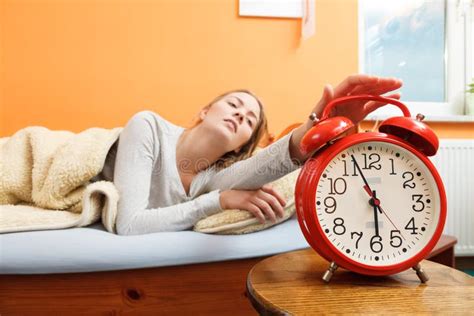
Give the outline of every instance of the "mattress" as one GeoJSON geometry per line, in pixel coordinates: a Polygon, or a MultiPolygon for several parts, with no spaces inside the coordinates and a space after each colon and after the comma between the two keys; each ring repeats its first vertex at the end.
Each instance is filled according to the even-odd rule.
{"type": "Polygon", "coordinates": [[[0,234],[0,274],[42,274],[105,271],[170,266],[250,258],[265,256],[309,247],[299,227],[296,217],[294,216],[287,221],[263,231],[242,235],[213,235],[200,233],[192,231],[170,232],[131,236],[122,236],[109,233],[100,223],[86,227],[57,230],[34,231],[0,234]]]}

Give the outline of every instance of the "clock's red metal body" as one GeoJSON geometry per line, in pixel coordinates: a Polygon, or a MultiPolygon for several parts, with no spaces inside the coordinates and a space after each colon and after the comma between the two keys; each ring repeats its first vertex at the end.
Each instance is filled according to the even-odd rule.
{"type": "MultiPolygon", "coordinates": [[[[384,131],[396,131],[394,135],[378,132],[365,132],[344,137],[322,148],[311,158],[307,160],[298,177],[295,189],[295,201],[299,224],[302,231],[310,246],[328,261],[334,261],[337,265],[360,274],[373,275],[387,275],[397,273],[412,267],[426,257],[436,244],[442,233],[446,219],[446,195],[442,181],[436,169],[427,156],[435,154],[438,147],[438,141],[436,135],[424,124],[411,118],[408,109],[400,102],[396,100],[383,98],[378,96],[360,96],[342,98],[334,101],[327,106],[322,116],[322,120],[336,120],[331,124],[338,127],[332,135],[330,130],[324,128],[330,124],[324,124],[322,129],[326,136],[326,142],[338,137],[352,127],[347,124],[347,119],[342,120],[340,124],[336,123],[339,117],[327,118],[332,107],[342,102],[359,99],[374,100],[394,104],[402,109],[404,116],[391,118],[382,124],[384,131]],[[389,143],[399,146],[407,150],[419,158],[433,175],[439,192],[440,210],[438,224],[430,241],[420,251],[410,258],[397,264],[382,266],[371,266],[354,261],[338,250],[325,235],[317,217],[315,201],[317,192],[316,187],[320,177],[332,159],[347,148],[357,144],[372,141],[377,141],[389,143]]],[[[321,147],[323,143],[321,137],[314,136],[318,133],[318,126],[314,126],[305,136],[302,141],[301,148],[308,152],[321,147]],[[315,145],[311,144],[316,139],[315,145]]]]}

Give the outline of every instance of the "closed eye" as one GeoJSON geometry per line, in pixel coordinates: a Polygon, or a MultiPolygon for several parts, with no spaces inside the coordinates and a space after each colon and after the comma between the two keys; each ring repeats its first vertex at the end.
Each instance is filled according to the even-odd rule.
{"type": "MultiPolygon", "coordinates": [[[[228,104],[235,108],[237,107],[236,104],[233,103],[229,101],[227,101],[228,104]]],[[[253,125],[252,121],[249,119],[247,120],[249,125],[252,127],[253,125]]]]}

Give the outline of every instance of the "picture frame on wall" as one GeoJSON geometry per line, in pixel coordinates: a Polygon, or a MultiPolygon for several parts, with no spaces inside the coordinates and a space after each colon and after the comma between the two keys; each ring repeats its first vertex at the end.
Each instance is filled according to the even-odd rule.
{"type": "Polygon", "coordinates": [[[267,17],[292,18],[302,18],[304,13],[303,4],[304,6],[304,0],[239,0],[239,15],[242,16],[267,17]]]}

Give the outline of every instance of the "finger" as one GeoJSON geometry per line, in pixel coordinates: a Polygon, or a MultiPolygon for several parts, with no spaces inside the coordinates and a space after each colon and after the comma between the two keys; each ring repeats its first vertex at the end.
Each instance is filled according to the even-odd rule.
{"type": "Polygon", "coordinates": [[[346,96],[349,92],[350,94],[352,90],[359,85],[375,84],[379,81],[379,77],[371,76],[363,74],[356,74],[354,75],[350,75],[334,89],[334,96],[337,97],[346,96]]]}
{"type": "Polygon", "coordinates": [[[256,205],[252,204],[249,204],[246,208],[249,212],[253,214],[259,221],[261,224],[265,224],[265,220],[266,221],[264,216],[260,209],[256,205]]]}
{"type": "Polygon", "coordinates": [[[273,195],[273,193],[269,193],[262,191],[261,192],[259,196],[259,197],[269,204],[271,206],[272,210],[276,212],[281,219],[284,215],[284,210],[282,205],[278,198],[273,195]]]}
{"type": "MultiPolygon", "coordinates": [[[[367,115],[372,112],[381,107],[389,103],[384,102],[374,101],[369,101],[371,102],[367,102],[364,107],[364,111],[365,115],[367,115]]],[[[400,93],[395,93],[384,97],[388,98],[397,99],[397,100],[400,99],[401,95],[400,93]]]]}
{"type": "Polygon", "coordinates": [[[388,98],[395,99],[399,100],[401,98],[401,94],[400,92],[396,92],[398,93],[394,93],[389,95],[383,95],[383,97],[388,98]]]}
{"type": "Polygon", "coordinates": [[[263,191],[273,195],[274,196],[275,196],[282,206],[284,206],[286,205],[286,201],[282,194],[281,194],[276,190],[273,187],[269,186],[263,186],[262,189],[263,191]]]}
{"type": "Polygon", "coordinates": [[[364,94],[380,95],[399,89],[403,84],[401,80],[394,78],[382,78],[374,85],[363,85],[355,87],[350,93],[351,95],[364,94]]]}
{"type": "Polygon", "coordinates": [[[323,112],[325,107],[333,100],[334,96],[334,90],[332,86],[333,85],[328,84],[324,86],[323,101],[323,105],[321,108],[321,112],[320,112],[318,117],[321,117],[322,113],[323,112]]]}
{"type": "Polygon", "coordinates": [[[323,95],[320,101],[323,105],[325,105],[331,101],[333,97],[334,92],[333,88],[331,84],[326,84],[324,87],[323,91],[323,95]]]}
{"type": "Polygon", "coordinates": [[[324,109],[331,100],[333,99],[334,93],[332,85],[328,84],[326,84],[323,90],[323,94],[320,100],[316,106],[313,110],[316,114],[319,119],[324,109]]]}
{"type": "Polygon", "coordinates": [[[276,222],[276,216],[271,207],[266,201],[260,198],[257,198],[251,202],[258,207],[264,214],[274,222],[276,222]]]}

